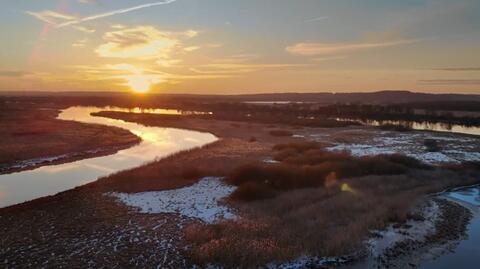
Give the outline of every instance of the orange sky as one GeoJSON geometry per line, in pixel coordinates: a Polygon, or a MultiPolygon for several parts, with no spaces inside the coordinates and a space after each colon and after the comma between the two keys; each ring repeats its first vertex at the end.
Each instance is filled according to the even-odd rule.
{"type": "Polygon", "coordinates": [[[363,0],[356,1],[278,0],[211,0],[207,1],[195,0],[132,1],[124,0],[31,0],[27,1],[4,1],[0,10],[1,61],[0,66],[0,90],[31,91],[119,91],[227,94],[269,92],[324,92],[395,90],[408,90],[429,92],[480,93],[480,2],[473,0],[419,0],[391,1],[363,0]]]}

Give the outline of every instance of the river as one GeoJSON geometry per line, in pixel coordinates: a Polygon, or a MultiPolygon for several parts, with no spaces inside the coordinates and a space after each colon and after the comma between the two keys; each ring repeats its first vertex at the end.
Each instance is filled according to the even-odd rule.
{"type": "Polygon", "coordinates": [[[446,198],[457,202],[470,209],[473,213],[473,217],[467,228],[467,238],[459,242],[454,251],[441,256],[436,259],[424,261],[419,267],[421,269],[438,269],[461,268],[478,268],[478,264],[480,260],[479,256],[480,252],[480,187],[476,186],[452,191],[442,195],[446,197],[446,198]]]}
{"type": "MultiPolygon", "coordinates": [[[[58,119],[105,125],[119,127],[130,131],[141,138],[142,142],[134,146],[111,155],[86,159],[63,164],[43,166],[37,169],[9,174],[0,175],[0,208],[46,196],[52,195],[94,181],[99,178],[123,170],[133,168],[180,151],[202,146],[218,140],[213,134],[170,128],[148,127],[139,124],[101,117],[92,117],[91,113],[103,110],[137,112],[136,110],[127,110],[118,108],[80,107],[72,107],[62,111],[59,115],[58,119]]],[[[142,110],[141,112],[160,114],[181,114],[177,110],[142,110]]]]}

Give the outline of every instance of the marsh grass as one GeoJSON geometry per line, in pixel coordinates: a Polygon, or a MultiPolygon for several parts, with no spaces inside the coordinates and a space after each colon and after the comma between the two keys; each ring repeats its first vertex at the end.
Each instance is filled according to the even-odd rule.
{"type": "Polygon", "coordinates": [[[321,144],[307,142],[277,145],[273,148],[281,164],[252,164],[244,165],[233,171],[227,179],[229,183],[240,186],[229,198],[228,203],[239,211],[243,217],[239,220],[230,220],[210,225],[194,224],[185,228],[185,239],[188,245],[187,255],[199,264],[219,264],[229,268],[255,268],[271,262],[285,262],[303,256],[331,256],[350,255],[363,249],[363,241],[369,236],[371,229],[381,229],[392,223],[402,223],[411,218],[420,219],[421,217],[409,213],[412,206],[420,202],[425,194],[437,192],[449,187],[470,184],[478,181],[478,167],[473,164],[458,170],[431,167],[411,158],[399,155],[386,155],[377,157],[355,158],[346,153],[333,153],[324,151],[321,144]]]}
{"type": "Polygon", "coordinates": [[[19,161],[37,158],[49,157],[67,154],[74,154],[98,149],[119,148],[125,148],[141,141],[139,138],[130,132],[120,128],[70,121],[56,120],[59,110],[41,110],[33,108],[13,109],[0,109],[0,166],[7,167],[19,161]]]}
{"type": "Polygon", "coordinates": [[[293,133],[287,130],[282,130],[278,129],[280,130],[271,130],[269,133],[270,135],[279,137],[283,137],[292,136],[293,134],[293,133]]]}
{"type": "Polygon", "coordinates": [[[400,124],[383,124],[378,127],[382,130],[390,131],[403,132],[409,132],[414,130],[409,126],[400,124]]]}
{"type": "Polygon", "coordinates": [[[274,159],[281,162],[277,164],[253,163],[241,166],[233,170],[227,179],[229,183],[238,187],[230,198],[238,200],[250,200],[272,198],[276,193],[305,188],[324,187],[332,182],[328,177],[345,178],[358,177],[370,175],[394,175],[405,174],[411,169],[430,169],[431,167],[413,158],[401,155],[383,155],[377,156],[355,157],[346,152],[333,152],[323,149],[321,144],[309,142],[282,144],[274,146],[275,155],[274,159]]]}

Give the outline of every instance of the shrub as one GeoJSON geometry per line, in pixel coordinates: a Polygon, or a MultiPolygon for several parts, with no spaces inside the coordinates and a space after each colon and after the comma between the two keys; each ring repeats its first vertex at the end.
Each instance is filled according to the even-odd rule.
{"type": "Polygon", "coordinates": [[[255,200],[259,200],[271,198],[275,196],[275,191],[264,184],[256,182],[248,182],[241,185],[231,194],[230,198],[234,200],[251,201],[255,200]]]}
{"type": "Polygon", "coordinates": [[[380,129],[388,131],[406,132],[412,131],[413,130],[410,126],[399,124],[383,124],[379,126],[380,129]]]}
{"type": "Polygon", "coordinates": [[[383,155],[383,157],[389,160],[389,161],[403,165],[409,168],[420,169],[431,169],[432,167],[412,157],[407,156],[400,154],[392,154],[390,155],[383,155]]]}
{"type": "Polygon", "coordinates": [[[406,173],[410,169],[426,169],[431,167],[413,158],[397,154],[359,157],[354,157],[346,152],[333,152],[322,149],[320,144],[308,142],[281,144],[274,146],[276,160],[282,162],[277,164],[252,163],[238,167],[227,177],[227,181],[231,184],[238,186],[237,190],[230,198],[237,200],[250,200],[270,198],[279,193],[296,189],[318,187],[325,186],[325,180],[329,174],[334,174],[340,179],[372,175],[397,175],[406,173]]]}
{"type": "Polygon", "coordinates": [[[439,145],[437,140],[431,139],[425,139],[424,142],[424,146],[426,147],[426,151],[431,152],[437,152],[441,151],[441,149],[440,145],[439,145]]]}
{"type": "Polygon", "coordinates": [[[302,141],[304,142],[299,142],[283,144],[278,144],[273,147],[273,150],[278,151],[286,149],[290,149],[294,150],[298,152],[303,152],[307,150],[321,148],[322,144],[312,141],[302,141]]]}
{"type": "Polygon", "coordinates": [[[292,136],[293,134],[292,132],[285,130],[273,130],[269,132],[270,135],[280,137],[292,136]]]}

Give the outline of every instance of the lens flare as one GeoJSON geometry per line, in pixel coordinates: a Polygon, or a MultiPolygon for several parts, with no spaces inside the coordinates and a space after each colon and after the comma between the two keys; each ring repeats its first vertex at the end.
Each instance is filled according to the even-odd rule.
{"type": "Polygon", "coordinates": [[[345,192],[349,192],[355,194],[356,194],[356,191],[352,188],[348,185],[350,184],[344,183],[341,186],[341,191],[345,192]]]}

